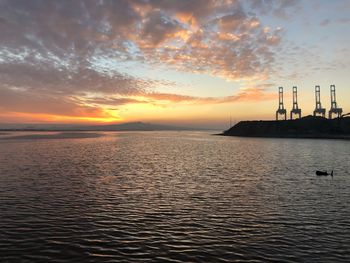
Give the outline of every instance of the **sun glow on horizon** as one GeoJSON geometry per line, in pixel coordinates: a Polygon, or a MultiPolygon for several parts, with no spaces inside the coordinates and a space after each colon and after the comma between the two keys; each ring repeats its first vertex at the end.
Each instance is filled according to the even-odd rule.
{"type": "MultiPolygon", "coordinates": [[[[7,118],[12,119],[11,124],[12,122],[33,123],[50,123],[73,124],[94,124],[115,123],[123,122],[123,118],[116,116],[109,115],[103,116],[96,116],[92,117],[88,116],[70,116],[51,114],[34,113],[14,112],[9,112],[5,114],[7,115],[1,114],[7,118]]],[[[7,121],[8,123],[11,121],[7,121]]]]}

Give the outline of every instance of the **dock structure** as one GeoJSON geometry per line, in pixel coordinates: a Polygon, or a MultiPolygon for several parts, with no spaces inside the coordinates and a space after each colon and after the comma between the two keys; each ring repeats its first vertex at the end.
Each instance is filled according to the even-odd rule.
{"type": "Polygon", "coordinates": [[[301,114],[302,114],[301,110],[298,106],[298,102],[297,98],[298,100],[297,93],[297,87],[295,86],[293,86],[293,107],[290,113],[290,119],[293,120],[293,116],[296,115],[297,115],[297,118],[301,118],[301,114]]]}
{"type": "Polygon", "coordinates": [[[316,116],[321,116],[325,118],[326,113],[326,109],[324,108],[322,108],[320,96],[320,86],[318,85],[315,86],[315,91],[316,105],[313,115],[316,116]]]}
{"type": "Polygon", "coordinates": [[[276,112],[276,120],[277,122],[280,118],[281,115],[283,118],[283,120],[287,120],[287,112],[285,108],[284,109],[283,92],[283,87],[279,87],[279,106],[277,111],[276,112]]]}
{"type": "MultiPolygon", "coordinates": [[[[343,114],[343,109],[338,106],[336,98],[336,90],[335,85],[330,85],[331,105],[330,109],[328,113],[328,118],[333,120],[333,117],[340,118],[350,116],[350,113],[346,114],[343,114]]],[[[298,105],[298,90],[297,86],[293,86],[293,106],[290,112],[290,120],[299,119],[302,117],[302,111],[298,105]]],[[[315,97],[316,105],[313,114],[314,117],[320,116],[326,119],[326,109],[322,107],[321,103],[320,86],[316,84],[315,89],[315,97]]],[[[283,87],[279,87],[279,106],[276,112],[276,121],[283,120],[287,120],[287,112],[284,106],[284,101],[283,96],[284,94],[283,87]]]]}
{"type": "Polygon", "coordinates": [[[342,108],[339,108],[336,101],[336,92],[335,85],[331,85],[330,87],[331,99],[331,107],[329,111],[329,119],[331,119],[333,118],[333,114],[335,114],[338,118],[342,116],[342,112],[343,112],[342,108]]]}

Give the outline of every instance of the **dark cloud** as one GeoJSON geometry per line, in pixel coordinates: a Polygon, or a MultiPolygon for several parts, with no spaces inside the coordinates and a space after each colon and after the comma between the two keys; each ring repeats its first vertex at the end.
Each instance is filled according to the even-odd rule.
{"type": "Polygon", "coordinates": [[[14,112],[38,113],[55,114],[59,113],[63,115],[73,115],[76,113],[77,109],[81,108],[74,100],[70,98],[51,95],[47,94],[28,91],[24,92],[21,90],[15,89],[2,89],[0,99],[0,107],[1,111],[14,112]]]}
{"type": "Polygon", "coordinates": [[[145,17],[142,23],[142,27],[140,33],[140,38],[138,42],[142,48],[143,47],[148,48],[146,47],[154,48],[158,46],[158,45],[166,40],[170,37],[175,33],[180,31],[183,29],[180,23],[177,21],[164,15],[160,10],[156,10],[149,13],[145,17]]]}
{"type": "Polygon", "coordinates": [[[151,89],[153,85],[160,83],[166,84],[166,82],[156,81],[141,79],[116,72],[112,74],[108,74],[108,72],[98,72],[88,67],[80,67],[74,70],[63,68],[55,68],[45,64],[46,63],[32,65],[28,63],[4,63],[0,65],[0,79],[9,87],[16,87],[35,92],[44,92],[52,94],[79,95],[83,95],[83,93],[88,93],[121,94],[125,95],[132,94],[137,94],[147,89],[151,89]]]}

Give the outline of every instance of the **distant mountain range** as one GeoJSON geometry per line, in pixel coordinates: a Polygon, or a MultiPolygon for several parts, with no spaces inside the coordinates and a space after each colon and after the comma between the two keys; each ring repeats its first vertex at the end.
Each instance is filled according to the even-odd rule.
{"type": "Polygon", "coordinates": [[[0,126],[0,130],[5,131],[161,131],[166,130],[170,131],[193,130],[200,130],[202,129],[194,128],[182,127],[166,125],[146,123],[142,122],[130,122],[128,123],[116,124],[84,126],[85,125],[75,125],[55,124],[49,125],[51,124],[9,124],[0,126]]]}

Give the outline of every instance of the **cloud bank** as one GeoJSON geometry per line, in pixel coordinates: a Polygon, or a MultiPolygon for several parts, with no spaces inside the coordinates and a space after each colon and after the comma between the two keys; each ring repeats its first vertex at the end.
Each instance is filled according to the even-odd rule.
{"type": "MultiPolygon", "coordinates": [[[[86,118],[90,116],[114,118],[105,108],[114,105],[114,109],[121,105],[136,103],[155,103],[161,101],[195,103],[222,103],[253,99],[267,99],[271,96],[259,88],[243,90],[236,95],[224,98],[200,98],[176,94],[157,93],[153,88],[159,86],[172,86],[177,84],[160,79],[149,79],[123,73],[115,67],[109,65],[121,65],[128,60],[155,66],[162,65],[179,71],[206,74],[232,80],[265,80],[273,70],[274,50],[280,43],[283,33],[281,28],[272,29],[263,26],[256,14],[246,11],[240,1],[231,0],[181,0],[177,1],[139,0],[100,1],[90,0],[61,1],[43,0],[0,0],[0,111],[11,113],[24,113],[60,115],[86,118]]],[[[251,1],[252,6],[258,12],[265,12],[270,9],[283,16],[284,9],[291,5],[289,1],[282,1],[273,10],[274,4],[270,1],[251,1]]]]}

